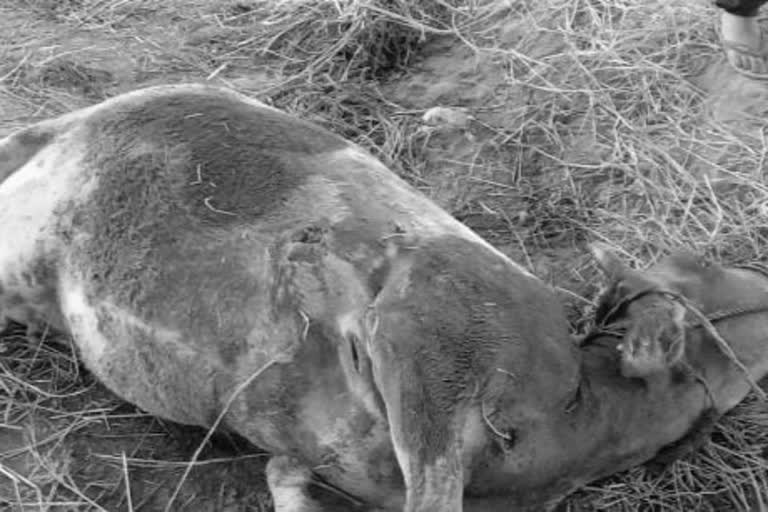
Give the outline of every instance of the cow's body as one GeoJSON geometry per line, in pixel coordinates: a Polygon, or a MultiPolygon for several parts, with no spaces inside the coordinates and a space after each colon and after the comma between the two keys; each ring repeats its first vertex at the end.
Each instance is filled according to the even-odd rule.
{"type": "MultiPolygon", "coordinates": [[[[579,351],[570,340],[566,319],[552,291],[355,146],[326,131],[231,92],[185,84],[140,90],[29,128],[0,141],[0,313],[25,322],[45,321],[72,335],[88,368],[113,391],[151,413],[179,422],[210,427],[225,408],[224,425],[274,453],[294,457],[329,482],[373,506],[389,510],[455,511],[464,508],[487,511],[552,504],[582,483],[647,459],[661,446],[683,435],[706,406],[702,387],[688,381],[658,398],[639,381],[620,377],[614,348],[579,351]]],[[[311,510],[292,479],[290,462],[272,463],[271,482],[279,510],[311,510]]]]}
{"type": "MultiPolygon", "coordinates": [[[[546,308],[527,311],[535,295],[559,308],[544,286],[357,147],[317,127],[230,92],[199,86],[169,86],[137,91],[18,132],[0,143],[0,226],[0,279],[3,313],[19,321],[46,321],[72,335],[88,368],[114,392],[152,413],[182,423],[211,425],[239,384],[260,373],[233,401],[223,423],[272,452],[297,455],[330,482],[367,501],[383,506],[403,504],[403,480],[390,434],[385,395],[375,383],[376,373],[411,372],[404,380],[431,378],[399,364],[400,352],[420,352],[437,371],[457,380],[449,388],[456,396],[432,396],[429,386],[400,398],[410,407],[434,398],[432,416],[402,419],[432,429],[445,424],[454,438],[466,431],[468,445],[484,442],[486,435],[476,416],[461,425],[451,425],[457,403],[467,404],[509,377],[497,372],[478,380],[476,369],[507,365],[510,373],[527,374],[528,340],[502,347],[479,332],[474,346],[452,339],[464,368],[440,353],[440,329],[454,338],[474,320],[466,316],[474,307],[478,314],[500,315],[504,306],[519,309],[512,316],[526,328],[528,312],[543,318],[546,308]],[[417,316],[422,342],[381,337],[400,329],[388,326],[417,316]],[[377,358],[372,352],[387,349],[391,354],[377,358]]],[[[576,386],[575,349],[566,343],[567,325],[554,322],[541,357],[562,362],[562,383],[546,384],[547,391],[576,386]]],[[[458,476],[472,464],[456,452],[449,469],[434,469],[435,473],[458,476]]],[[[424,448],[439,453],[461,441],[435,431],[435,445],[424,448]]],[[[428,453],[415,466],[444,465],[428,453]]],[[[400,455],[407,458],[413,440],[404,439],[400,455]]],[[[394,395],[401,393],[394,382],[387,384],[394,395]]],[[[408,434],[417,434],[418,425],[410,425],[408,434]]]]}

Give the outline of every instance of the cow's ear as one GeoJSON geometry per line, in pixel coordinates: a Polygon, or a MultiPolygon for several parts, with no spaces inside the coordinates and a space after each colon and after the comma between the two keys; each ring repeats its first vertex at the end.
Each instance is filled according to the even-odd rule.
{"type": "Polygon", "coordinates": [[[589,244],[589,249],[595,259],[598,266],[609,282],[618,280],[626,274],[628,269],[621,259],[617,256],[607,244],[597,242],[589,244]]]}

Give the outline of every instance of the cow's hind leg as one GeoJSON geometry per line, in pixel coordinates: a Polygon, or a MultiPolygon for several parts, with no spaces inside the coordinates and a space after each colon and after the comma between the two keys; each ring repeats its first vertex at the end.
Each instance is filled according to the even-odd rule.
{"type": "Polygon", "coordinates": [[[322,512],[323,508],[320,504],[309,496],[308,489],[311,479],[311,470],[294,457],[281,455],[272,457],[269,461],[266,468],[267,481],[273,500],[275,512],[322,512]]]}

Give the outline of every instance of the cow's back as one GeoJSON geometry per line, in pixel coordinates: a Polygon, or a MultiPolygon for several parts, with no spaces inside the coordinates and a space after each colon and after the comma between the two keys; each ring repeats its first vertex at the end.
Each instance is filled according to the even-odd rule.
{"type": "Polygon", "coordinates": [[[145,90],[143,94],[132,93],[67,116],[79,139],[72,144],[83,177],[87,176],[89,185],[59,203],[54,227],[58,250],[60,302],[87,365],[110,387],[151,412],[183,422],[207,424],[239,380],[238,361],[247,360],[245,372],[253,362],[245,355],[255,351],[266,360],[296,343],[298,316],[273,296],[278,278],[279,254],[287,234],[273,220],[288,212],[284,205],[320,171],[309,164],[314,154],[346,147],[348,143],[326,131],[265,106],[223,90],[199,86],[173,86],[145,90]]]}

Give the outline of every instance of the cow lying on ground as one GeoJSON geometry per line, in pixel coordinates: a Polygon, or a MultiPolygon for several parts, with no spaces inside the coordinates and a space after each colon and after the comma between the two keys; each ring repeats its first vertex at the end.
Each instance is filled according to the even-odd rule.
{"type": "MultiPolygon", "coordinates": [[[[541,510],[584,483],[649,459],[663,446],[682,437],[711,406],[699,380],[684,376],[672,379],[666,389],[620,374],[615,336],[597,337],[581,348],[572,343],[565,315],[551,290],[355,146],[326,131],[229,91],[194,84],[145,88],[25,129],[0,141],[0,302],[3,315],[27,323],[46,322],[72,336],[86,365],[112,391],[149,412],[180,423],[225,426],[275,454],[266,469],[278,512],[321,510],[303,490],[310,472],[376,509],[417,511],[508,510],[511,505],[541,510]]],[[[708,377],[719,409],[726,410],[747,393],[740,376],[697,330],[691,364],[708,377]]],[[[713,308],[730,306],[748,295],[764,296],[768,279],[742,271],[720,269],[714,285],[688,268],[684,278],[697,282],[690,300],[700,300],[718,286],[713,308]]],[[[748,355],[746,363],[756,377],[764,373],[768,355],[755,328],[768,327],[768,317],[754,315],[747,324],[728,322],[725,336],[748,355]]]]}

